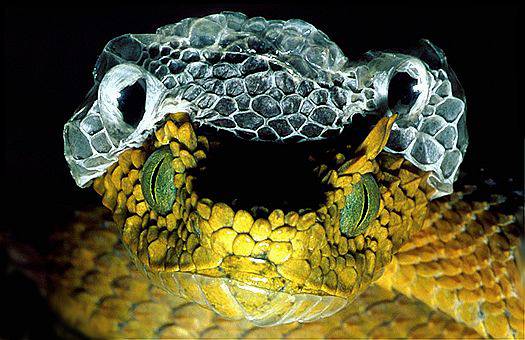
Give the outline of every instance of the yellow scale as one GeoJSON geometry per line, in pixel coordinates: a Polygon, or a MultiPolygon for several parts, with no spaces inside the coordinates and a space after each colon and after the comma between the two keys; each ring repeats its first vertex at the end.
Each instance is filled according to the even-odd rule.
{"type": "Polygon", "coordinates": [[[54,263],[66,266],[66,273],[56,276],[49,298],[52,306],[69,326],[91,337],[283,337],[298,338],[337,337],[524,337],[523,276],[519,269],[517,226],[514,218],[497,213],[497,202],[471,202],[465,193],[458,192],[445,199],[429,201],[434,191],[427,183],[428,173],[423,173],[401,158],[380,153],[388,138],[395,116],[381,119],[361,145],[354,149],[345,148],[334,156],[333,164],[321,164],[315,169],[327,189],[325,202],[315,210],[294,211],[272,210],[266,216],[201,197],[193,189],[195,175],[211,148],[205,136],[197,136],[186,114],[173,114],[142,148],[125,151],[107,173],[94,181],[93,187],[101,195],[104,206],[111,210],[114,222],[108,228],[103,210],[81,213],[70,227],[55,237],[61,246],[50,258],[54,263]],[[155,187],[145,194],[142,185],[144,168],[149,155],[162,148],[169,150],[176,196],[170,210],[158,214],[147,201],[155,187]],[[348,196],[367,175],[374,176],[380,196],[379,205],[367,228],[356,234],[342,232],[340,215],[348,196]]]}

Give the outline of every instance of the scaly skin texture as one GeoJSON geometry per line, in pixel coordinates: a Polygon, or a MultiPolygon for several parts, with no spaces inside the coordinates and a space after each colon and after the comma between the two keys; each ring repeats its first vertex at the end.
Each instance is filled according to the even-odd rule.
{"type": "MultiPolygon", "coordinates": [[[[277,209],[262,217],[243,210],[236,211],[227,204],[199,197],[192,186],[194,171],[211,150],[205,138],[196,134],[184,115],[174,115],[156,132],[154,140],[141,149],[129,150],[93,185],[111,211],[114,222],[106,222],[101,210],[81,214],[71,228],[54,237],[59,249],[49,258],[55,269],[50,286],[50,304],[69,326],[88,336],[99,337],[330,337],[523,337],[523,289],[517,263],[518,227],[511,216],[497,214],[497,202],[474,202],[461,193],[436,201],[428,200],[433,191],[427,184],[428,175],[415,169],[405,160],[381,153],[395,117],[382,119],[361,145],[351,152],[333,152],[334,160],[318,160],[316,171],[327,188],[326,201],[317,211],[284,212],[277,209]],[[346,308],[330,317],[310,323],[293,322],[268,328],[260,328],[245,320],[242,315],[256,316],[264,308],[274,319],[286,314],[288,302],[267,293],[278,291],[282,293],[343,297],[350,300],[346,308]],[[177,195],[172,211],[164,216],[155,213],[145,202],[139,178],[148,153],[167,145],[173,154],[177,195]],[[363,175],[369,173],[376,177],[380,192],[380,206],[377,215],[363,233],[351,237],[341,234],[338,217],[346,196],[363,175]],[[266,289],[263,294],[241,294],[238,282],[266,289]],[[226,320],[198,304],[213,308],[220,314],[234,320],[226,320]],[[197,281],[186,279],[190,273],[199,275],[197,281]],[[200,281],[204,276],[218,279],[200,281]]],[[[301,313],[316,308],[302,305],[298,309],[301,313]]]]}
{"type": "Polygon", "coordinates": [[[381,279],[340,312],[329,318],[306,324],[295,323],[268,328],[259,328],[245,321],[229,321],[198,305],[176,297],[155,286],[138,271],[120,242],[117,234],[111,223],[102,223],[107,217],[102,209],[79,213],[75,222],[64,232],[53,236],[58,247],[50,259],[57,273],[52,282],[53,289],[49,296],[51,305],[69,326],[88,336],[97,337],[241,337],[312,338],[335,337],[339,338],[384,337],[440,337],[455,338],[487,336],[523,338],[524,318],[523,295],[516,263],[509,255],[515,251],[518,240],[514,236],[517,226],[504,217],[487,210],[488,203],[465,203],[459,193],[447,201],[431,203],[431,215],[422,230],[397,253],[381,279]],[[479,241],[463,246],[459,241],[474,236],[479,241]],[[467,219],[473,226],[463,228],[467,219]],[[492,261],[498,265],[487,266],[492,261]],[[476,223],[474,215],[480,216],[476,223]],[[486,237],[489,243],[481,242],[486,237]],[[456,212],[464,213],[460,218],[456,212]]]}
{"type": "MultiPolygon", "coordinates": [[[[238,319],[260,315],[263,308],[271,310],[271,319],[263,324],[274,324],[292,308],[297,307],[285,297],[273,297],[273,292],[339,297],[351,300],[361,293],[382,274],[384,266],[390,262],[393,254],[410,235],[421,227],[433,189],[427,183],[427,174],[422,173],[402,158],[385,155],[378,156],[385,144],[395,116],[381,119],[361,145],[350,152],[346,147],[331,159],[317,160],[315,169],[321,182],[326,186],[325,201],[317,210],[310,209],[285,212],[279,209],[257,214],[200,196],[193,188],[195,177],[202,175],[198,162],[205,158],[209,148],[206,136],[197,136],[185,115],[176,113],[157,131],[153,142],[140,149],[128,150],[121,155],[118,162],[94,183],[95,190],[102,196],[103,204],[113,212],[113,218],[131,255],[158,285],[201,304],[209,304],[224,317],[238,319]],[[177,192],[172,211],[162,215],[150,208],[144,197],[142,183],[139,179],[144,170],[144,161],[152,151],[168,146],[174,157],[172,164],[176,172],[174,180],[177,192]],[[366,231],[353,236],[342,234],[340,226],[340,213],[345,204],[345,198],[365,174],[372,174],[378,182],[379,211],[374,215],[366,231]],[[255,298],[253,291],[241,290],[231,284],[220,285],[219,281],[207,282],[198,285],[178,275],[173,279],[173,273],[192,273],[207,277],[224,278],[270,291],[255,298]],[[201,298],[204,292],[206,302],[201,298]]],[[[314,300],[310,299],[296,310],[297,317],[308,310],[307,315],[311,315],[326,304],[313,308],[314,300]]],[[[334,309],[343,307],[345,300],[333,304],[334,309]]]]}
{"type": "Polygon", "coordinates": [[[295,323],[268,328],[257,327],[246,321],[235,321],[225,320],[209,310],[174,296],[155,286],[138,271],[119,241],[117,233],[110,227],[111,223],[104,224],[105,211],[100,209],[79,213],[75,222],[65,232],[55,235],[54,240],[59,247],[51,257],[57,274],[52,281],[53,289],[49,297],[51,306],[69,326],[91,337],[167,337],[198,338],[205,337],[274,338],[377,337],[478,337],[475,331],[418,301],[409,299],[401,293],[374,285],[358,297],[350,306],[333,316],[313,323],[295,323]]]}
{"type": "Polygon", "coordinates": [[[497,213],[498,202],[469,202],[469,196],[457,192],[447,201],[437,204],[432,204],[423,229],[414,236],[411,241],[404,244],[384,275],[377,283],[381,287],[398,291],[406,296],[420,300],[432,308],[440,310],[456,320],[474,329],[483,337],[506,338],[524,338],[523,279],[518,268],[517,257],[520,256],[517,248],[520,230],[512,217],[497,213]]]}

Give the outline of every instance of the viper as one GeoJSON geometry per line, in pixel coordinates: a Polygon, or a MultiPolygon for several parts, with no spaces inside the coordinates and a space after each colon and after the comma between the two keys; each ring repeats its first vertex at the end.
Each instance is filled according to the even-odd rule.
{"type": "Polygon", "coordinates": [[[473,186],[452,190],[468,145],[465,96],[442,51],[425,39],[418,47],[402,52],[368,52],[359,60],[349,60],[325,34],[303,20],[269,20],[259,17],[249,18],[240,13],[225,12],[161,27],[153,34],[127,34],[109,41],[93,69],[95,85],[64,127],[64,154],[77,185],[94,187],[105,208],[79,212],[71,225],[52,236],[46,292],[51,307],[67,326],[88,337],[264,337],[269,338],[368,337],[524,337],[523,276],[521,269],[520,228],[514,214],[501,213],[502,197],[478,200],[473,186]]]}

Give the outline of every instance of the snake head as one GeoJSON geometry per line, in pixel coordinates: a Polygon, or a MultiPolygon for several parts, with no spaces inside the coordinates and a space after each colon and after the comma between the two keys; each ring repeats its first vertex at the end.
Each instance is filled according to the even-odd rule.
{"type": "Polygon", "coordinates": [[[225,12],[201,18],[192,18],[160,28],[156,34],[129,34],[114,39],[106,46],[94,69],[95,86],[64,128],[65,157],[78,186],[92,185],[112,212],[115,224],[138,267],[157,285],[233,319],[247,319],[261,326],[316,320],[336,313],[380,277],[393,255],[413,233],[421,228],[430,199],[450,192],[466,148],[465,105],[460,88],[441,51],[429,43],[408,53],[370,52],[361,61],[352,62],[318,29],[300,20],[281,21],[247,17],[238,13],[225,12]]]}

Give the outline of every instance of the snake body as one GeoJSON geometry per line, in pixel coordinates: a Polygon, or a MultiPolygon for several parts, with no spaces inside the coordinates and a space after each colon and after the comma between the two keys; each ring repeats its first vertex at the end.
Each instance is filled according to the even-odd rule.
{"type": "Polygon", "coordinates": [[[108,213],[101,209],[79,213],[72,227],[55,236],[57,251],[50,257],[56,266],[52,293],[49,297],[50,304],[69,326],[91,337],[242,338],[389,338],[393,337],[430,338],[462,338],[467,337],[524,338],[523,286],[515,257],[508,256],[516,251],[518,226],[507,216],[497,213],[497,205],[485,202],[470,201],[467,195],[459,193],[448,199],[430,204],[431,213],[423,228],[394,257],[381,278],[367,289],[348,306],[333,316],[310,323],[294,323],[272,327],[258,327],[245,320],[235,321],[223,319],[211,310],[168,293],[151,282],[138,270],[119,240],[119,235],[102,222],[108,213]]]}
{"type": "Polygon", "coordinates": [[[464,96],[441,50],[428,42],[409,54],[369,52],[364,61],[352,62],[321,32],[302,20],[268,20],[227,12],[201,18],[192,18],[159,29],[156,34],[126,35],[111,40],[95,65],[95,87],[64,128],[65,156],[78,186],[92,185],[108,211],[96,210],[80,213],[72,224],[53,237],[56,248],[48,257],[51,267],[48,294],[51,306],[68,326],[89,337],[468,337],[524,337],[523,278],[519,269],[519,229],[515,217],[498,212],[499,201],[470,199],[468,190],[451,193],[467,144],[464,96]],[[144,92],[143,104],[129,102],[137,89],[144,92]],[[129,112],[144,107],[138,118],[129,112]]]}

